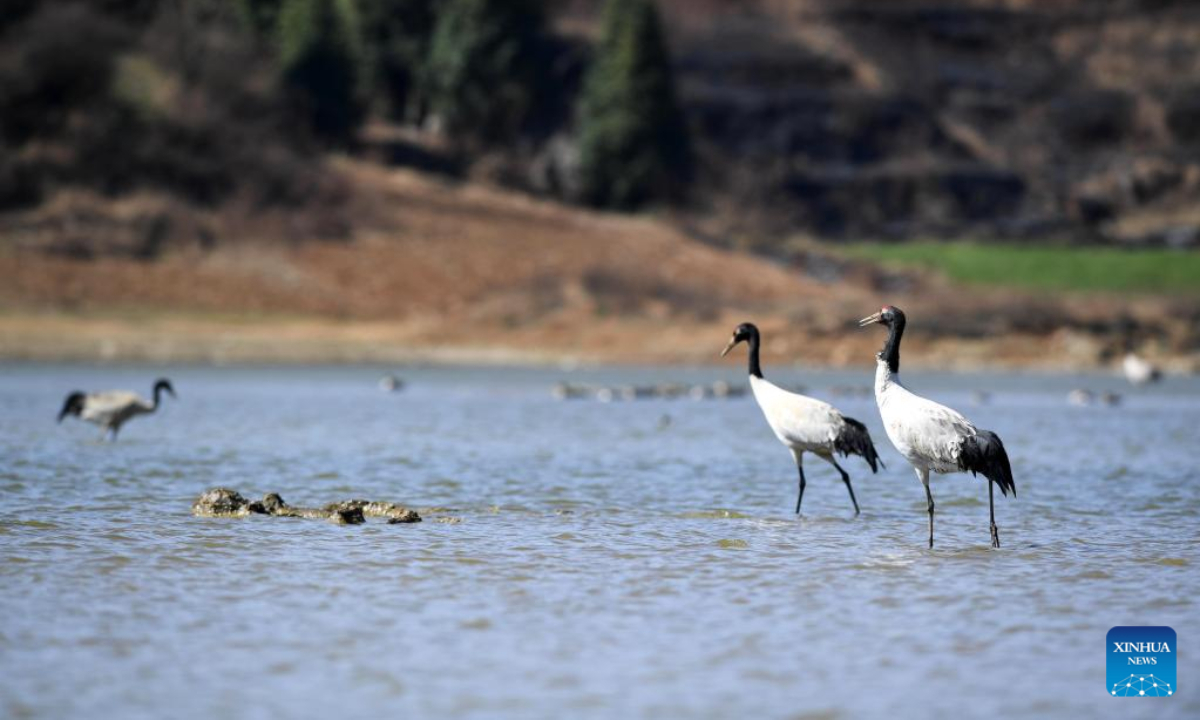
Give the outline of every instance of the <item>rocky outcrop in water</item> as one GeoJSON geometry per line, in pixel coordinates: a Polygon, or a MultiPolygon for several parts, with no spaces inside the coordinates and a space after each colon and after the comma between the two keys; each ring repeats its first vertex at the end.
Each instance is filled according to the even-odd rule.
{"type": "Polygon", "coordinates": [[[248,501],[237,492],[226,488],[213,488],[202,493],[192,505],[192,514],[201,517],[244,517],[249,515],[248,501]]]}
{"type": "Polygon", "coordinates": [[[192,504],[192,514],[199,517],[213,517],[240,518],[258,514],[279,517],[294,517],[326,520],[338,524],[362,524],[367,517],[385,518],[389,524],[421,522],[421,517],[416,511],[393,503],[353,499],[328,504],[320,508],[295,507],[287,504],[278,493],[267,493],[261,500],[249,501],[238,492],[228,488],[219,487],[206,490],[192,504]]]}

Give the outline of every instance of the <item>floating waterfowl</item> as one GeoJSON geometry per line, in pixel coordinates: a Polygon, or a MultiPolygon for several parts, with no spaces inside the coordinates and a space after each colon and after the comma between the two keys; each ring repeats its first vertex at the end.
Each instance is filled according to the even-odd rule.
{"type": "Polygon", "coordinates": [[[1067,400],[1068,404],[1078,407],[1083,407],[1090,406],[1094,400],[1094,393],[1086,389],[1077,388],[1070,391],[1067,396],[1067,400]]]}
{"type": "Polygon", "coordinates": [[[394,375],[389,374],[384,376],[379,380],[378,385],[379,389],[384,392],[396,392],[402,390],[404,386],[404,382],[399,378],[394,375]]]}

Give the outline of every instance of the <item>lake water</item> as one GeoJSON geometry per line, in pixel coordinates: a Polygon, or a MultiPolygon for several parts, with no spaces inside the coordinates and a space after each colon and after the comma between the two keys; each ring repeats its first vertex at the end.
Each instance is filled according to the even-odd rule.
{"type": "MultiPolygon", "coordinates": [[[[832,397],[844,412],[868,424],[888,468],[873,476],[859,458],[846,459],[863,512],[857,519],[834,471],[810,459],[803,516],[794,517],[795,469],[751,400],[555,401],[553,382],[745,381],[732,360],[729,367],[574,371],[518,369],[404,369],[405,390],[390,395],[376,389],[380,368],[169,368],[0,365],[0,717],[376,717],[699,717],[844,718],[903,712],[906,717],[1200,717],[1200,461],[1200,381],[1176,378],[1138,392],[1109,377],[906,375],[912,389],[956,407],[1005,438],[1020,496],[996,499],[1002,549],[989,548],[986,485],[964,474],[936,477],[937,547],[927,550],[924,494],[912,471],[886,440],[872,397],[832,397]],[[188,506],[202,490],[220,484],[254,497],[273,490],[297,506],[357,497],[401,502],[423,510],[425,523],[339,526],[311,519],[194,519],[188,506]],[[1116,699],[1105,694],[1105,633],[1114,625],[1170,625],[1178,632],[1179,693],[1165,699],[1116,699]],[[53,421],[67,390],[129,388],[145,393],[158,374],[170,376],[179,394],[158,416],[130,421],[117,444],[99,443],[93,425],[53,421]],[[1123,391],[1120,407],[1071,407],[1064,398],[1074,386],[1123,391]],[[975,389],[991,390],[991,402],[973,407],[975,389]]],[[[828,399],[836,385],[870,385],[870,373],[788,372],[775,375],[828,399]]]]}

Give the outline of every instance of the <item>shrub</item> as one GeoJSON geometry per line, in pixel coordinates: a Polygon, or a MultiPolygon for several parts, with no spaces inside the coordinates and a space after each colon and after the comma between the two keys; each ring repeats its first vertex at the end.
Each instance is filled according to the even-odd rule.
{"type": "Polygon", "coordinates": [[[0,41],[0,135],[16,145],[35,137],[52,136],[66,128],[74,112],[103,99],[113,74],[117,55],[130,45],[130,34],[126,28],[82,3],[42,4],[19,26],[14,28],[0,41]]]}
{"type": "Polygon", "coordinates": [[[27,207],[66,188],[86,188],[112,197],[149,189],[209,208],[237,197],[257,206],[333,203],[329,173],[319,162],[306,132],[295,132],[272,68],[234,24],[235,16],[211,12],[208,2],[167,3],[147,22],[135,1],[110,12],[102,9],[117,0],[71,3],[43,0],[0,37],[0,208],[27,207]]]}
{"type": "Polygon", "coordinates": [[[260,38],[270,38],[278,25],[278,20],[283,0],[237,0],[237,10],[244,24],[248,27],[260,38]]]}

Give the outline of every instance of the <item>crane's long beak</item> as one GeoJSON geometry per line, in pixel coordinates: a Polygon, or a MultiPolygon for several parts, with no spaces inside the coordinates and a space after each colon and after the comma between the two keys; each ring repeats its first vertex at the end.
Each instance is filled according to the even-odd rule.
{"type": "Polygon", "coordinates": [[[735,347],[739,343],[736,337],[730,340],[723,350],[720,355],[721,357],[725,357],[731,349],[735,347]]]}
{"type": "Polygon", "coordinates": [[[861,320],[858,322],[859,327],[864,327],[868,325],[882,322],[882,312],[876,312],[876,313],[861,320]]]}

